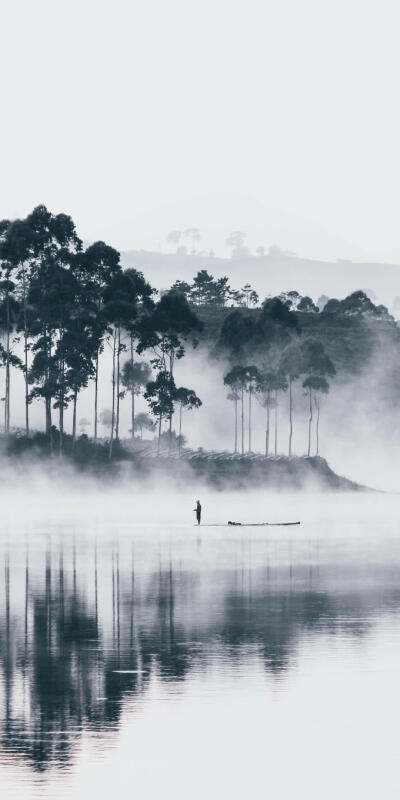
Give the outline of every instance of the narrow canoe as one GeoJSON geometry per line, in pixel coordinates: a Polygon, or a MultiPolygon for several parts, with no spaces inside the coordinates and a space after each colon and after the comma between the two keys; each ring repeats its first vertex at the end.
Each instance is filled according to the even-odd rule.
{"type": "Polygon", "coordinates": [[[276,526],[284,526],[301,525],[300,521],[292,522],[280,522],[274,523],[270,522],[256,523],[247,523],[233,522],[229,521],[228,523],[212,524],[204,524],[200,527],[251,527],[276,526]]]}

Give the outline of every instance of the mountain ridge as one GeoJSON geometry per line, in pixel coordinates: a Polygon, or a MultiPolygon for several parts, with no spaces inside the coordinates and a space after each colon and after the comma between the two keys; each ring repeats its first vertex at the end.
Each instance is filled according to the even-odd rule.
{"type": "Polygon", "coordinates": [[[252,284],[261,297],[293,289],[316,298],[321,294],[341,298],[358,289],[368,290],[376,295],[379,300],[390,306],[400,291],[400,263],[358,262],[344,260],[328,261],[311,259],[280,251],[263,256],[247,255],[242,257],[224,258],[214,255],[170,253],[134,249],[121,251],[121,263],[124,268],[134,267],[143,271],[147,279],[154,283],[157,289],[166,289],[177,280],[191,280],[199,270],[205,269],[217,277],[227,275],[231,283],[238,289],[246,280],[252,284]]]}

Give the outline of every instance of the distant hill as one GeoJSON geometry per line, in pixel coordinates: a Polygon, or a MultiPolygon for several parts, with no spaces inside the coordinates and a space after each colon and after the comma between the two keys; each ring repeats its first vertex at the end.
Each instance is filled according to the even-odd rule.
{"type": "Polygon", "coordinates": [[[243,258],[227,259],[206,255],[171,254],[139,250],[121,252],[121,262],[125,268],[134,267],[143,271],[148,279],[159,289],[168,288],[176,279],[190,281],[199,269],[206,269],[216,277],[227,275],[233,288],[239,288],[248,280],[262,297],[293,289],[317,299],[321,294],[341,298],[358,289],[369,290],[376,294],[380,301],[391,307],[396,296],[400,295],[400,265],[379,263],[357,263],[349,261],[326,262],[302,258],[280,251],[263,256],[247,256],[243,258]]]}

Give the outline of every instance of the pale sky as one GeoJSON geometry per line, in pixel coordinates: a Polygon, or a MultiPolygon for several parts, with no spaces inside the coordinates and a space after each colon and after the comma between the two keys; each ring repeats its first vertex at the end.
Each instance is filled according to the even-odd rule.
{"type": "Polygon", "coordinates": [[[231,229],[247,230],[249,247],[275,244],[309,257],[400,260],[399,165],[400,132],[399,99],[400,50],[399,46],[400,6],[393,0],[92,0],[3,0],[1,7],[1,175],[0,216],[11,218],[28,213],[38,202],[72,215],[84,240],[104,239],[118,248],[157,249],[168,231],[197,225],[204,234],[200,246],[224,255],[224,239],[231,229]]]}

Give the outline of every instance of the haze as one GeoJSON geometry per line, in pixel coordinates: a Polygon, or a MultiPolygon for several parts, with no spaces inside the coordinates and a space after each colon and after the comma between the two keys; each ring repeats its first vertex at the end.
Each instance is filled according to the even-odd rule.
{"type": "Polygon", "coordinates": [[[2,5],[2,121],[0,136],[3,156],[0,217],[26,215],[37,203],[71,214],[86,240],[104,239],[118,248],[159,249],[168,230],[196,225],[203,231],[202,245],[224,255],[226,234],[233,229],[247,230],[249,247],[278,245],[308,257],[396,260],[400,253],[397,188],[399,182],[397,84],[399,57],[397,34],[399,26],[398,4],[391,0],[319,2],[315,0],[248,1],[204,0],[201,4],[181,0],[109,3],[71,0],[67,5],[47,1],[7,0],[2,5]]]}
{"type": "MultiPolygon", "coordinates": [[[[59,492],[35,491],[29,515],[27,504],[18,504],[18,489],[8,494],[2,507],[0,633],[0,792],[8,800],[126,796],[125,787],[134,787],[137,796],[188,798],[219,797],[263,797],[265,784],[274,798],[320,799],[398,797],[397,740],[399,710],[398,683],[399,567],[398,498],[381,495],[335,497],[248,494],[246,514],[259,518],[261,513],[276,519],[282,512],[301,515],[303,525],[294,529],[237,529],[194,527],[187,512],[193,505],[193,494],[161,495],[158,506],[147,496],[122,492],[80,496],[78,505],[69,489],[59,492]]],[[[202,498],[208,520],[226,519],[226,512],[245,513],[237,492],[223,495],[207,492],[202,498]]]]}

